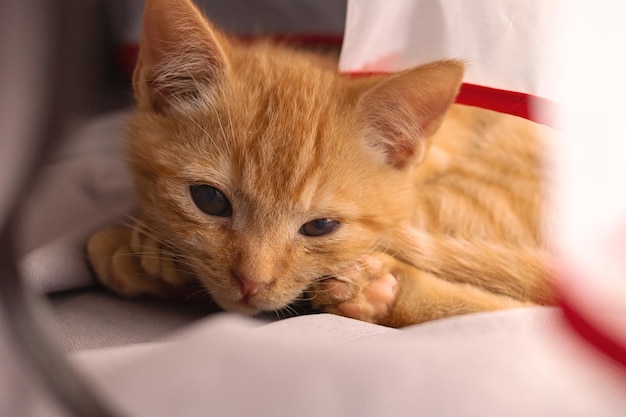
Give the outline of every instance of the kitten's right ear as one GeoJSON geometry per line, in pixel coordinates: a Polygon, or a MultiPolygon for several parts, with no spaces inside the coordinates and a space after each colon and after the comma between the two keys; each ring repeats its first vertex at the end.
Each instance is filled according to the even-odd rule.
{"type": "Polygon", "coordinates": [[[164,112],[210,100],[214,89],[227,71],[228,65],[226,54],[229,44],[225,37],[213,28],[191,0],[145,0],[143,26],[137,65],[133,77],[133,88],[140,108],[164,112]]]}
{"type": "Polygon", "coordinates": [[[388,164],[400,169],[419,162],[424,158],[430,143],[430,137],[439,129],[447,110],[454,100],[462,82],[464,66],[460,60],[442,60],[371,80],[364,80],[354,85],[357,91],[365,90],[358,100],[357,109],[366,124],[371,130],[366,142],[369,146],[383,156],[388,164]]]}

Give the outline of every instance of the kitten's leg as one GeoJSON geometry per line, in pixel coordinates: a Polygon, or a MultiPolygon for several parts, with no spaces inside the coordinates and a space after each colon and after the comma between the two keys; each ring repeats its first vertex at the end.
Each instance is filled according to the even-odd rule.
{"type": "Polygon", "coordinates": [[[413,228],[397,228],[392,239],[384,244],[395,249],[394,256],[408,263],[448,281],[461,284],[469,284],[490,290],[495,293],[508,294],[514,297],[544,305],[551,305],[556,302],[552,290],[549,253],[540,247],[512,245],[484,240],[469,240],[425,233],[413,228]]]}
{"type": "Polygon", "coordinates": [[[95,273],[102,284],[116,292],[126,296],[133,296],[148,294],[164,297],[178,296],[183,294],[185,285],[193,281],[193,277],[169,254],[165,254],[158,241],[142,233],[140,227],[132,227],[121,226],[103,229],[91,237],[87,245],[88,258],[95,273]]]}
{"type": "Polygon", "coordinates": [[[364,256],[358,268],[354,268],[336,279],[323,280],[314,290],[314,304],[325,311],[361,320],[394,327],[400,327],[455,315],[520,307],[531,304],[493,293],[471,285],[448,282],[428,273],[417,269],[383,253],[378,253],[364,256]]]}

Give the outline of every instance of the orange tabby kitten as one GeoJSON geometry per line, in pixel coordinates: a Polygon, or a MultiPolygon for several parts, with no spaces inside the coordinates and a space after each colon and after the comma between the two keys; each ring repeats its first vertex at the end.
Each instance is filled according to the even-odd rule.
{"type": "Polygon", "coordinates": [[[402,326],[451,315],[551,303],[541,232],[541,142],[551,131],[525,120],[475,108],[452,104],[462,81],[463,65],[455,60],[441,61],[393,74],[351,80],[337,74],[320,58],[268,44],[241,45],[216,30],[189,0],[147,0],[139,60],[133,79],[137,106],[129,128],[129,154],[142,211],[133,227],[116,227],[99,232],[88,243],[89,258],[101,282],[127,296],[145,293],[167,295],[190,283],[199,282],[222,308],[249,314],[280,309],[297,300],[307,299],[323,310],[390,326],[402,326]]]}

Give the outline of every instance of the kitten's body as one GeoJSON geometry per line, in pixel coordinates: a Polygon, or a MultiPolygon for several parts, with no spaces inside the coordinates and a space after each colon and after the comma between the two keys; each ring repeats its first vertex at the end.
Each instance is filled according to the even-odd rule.
{"type": "Polygon", "coordinates": [[[455,314],[550,302],[542,249],[540,139],[551,132],[525,120],[465,106],[450,106],[461,81],[462,65],[454,61],[442,61],[394,75],[352,79],[337,75],[323,60],[268,44],[238,46],[210,27],[187,1],[147,1],[142,51],[134,79],[138,106],[129,129],[129,152],[143,211],[135,229],[112,229],[96,235],[89,244],[90,258],[102,282],[124,293],[166,293],[184,282],[199,280],[222,307],[247,313],[278,309],[302,297],[327,310],[369,321],[398,326],[455,314]],[[189,193],[191,185],[210,185],[227,198],[231,212],[208,214],[189,193]],[[318,233],[316,218],[340,222],[336,229],[313,237],[307,230],[318,233]]]}

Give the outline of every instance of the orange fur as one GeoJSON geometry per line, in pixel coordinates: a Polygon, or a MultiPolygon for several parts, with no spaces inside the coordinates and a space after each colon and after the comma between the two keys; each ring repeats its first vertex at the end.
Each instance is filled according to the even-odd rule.
{"type": "MultiPolygon", "coordinates": [[[[129,156],[141,202],[143,230],[188,268],[222,307],[250,314],[281,308],[302,297],[312,297],[314,304],[332,311],[357,295],[350,293],[346,300],[334,299],[322,285],[329,276],[346,282],[365,256],[376,256],[398,283],[397,291],[382,314],[358,318],[396,326],[457,314],[550,302],[541,226],[541,140],[552,132],[525,120],[470,107],[451,105],[462,80],[462,64],[457,61],[441,61],[391,75],[352,80],[338,75],[316,57],[266,43],[241,46],[215,29],[188,0],[148,0],[146,8],[140,58],[133,81],[138,105],[129,127],[129,156]],[[232,204],[231,217],[210,216],[199,210],[190,197],[189,185],[206,184],[219,189],[232,204]],[[341,222],[337,230],[318,238],[297,233],[302,225],[316,219],[332,219],[341,222]],[[256,289],[246,296],[244,286],[256,289]]],[[[98,241],[90,245],[91,262],[99,265],[98,241]]],[[[152,281],[160,269],[143,266],[152,281]]],[[[354,282],[356,294],[369,284],[354,282]]],[[[104,281],[109,270],[95,268],[104,281]]],[[[140,243],[129,244],[134,251],[142,250],[140,243]]]]}

